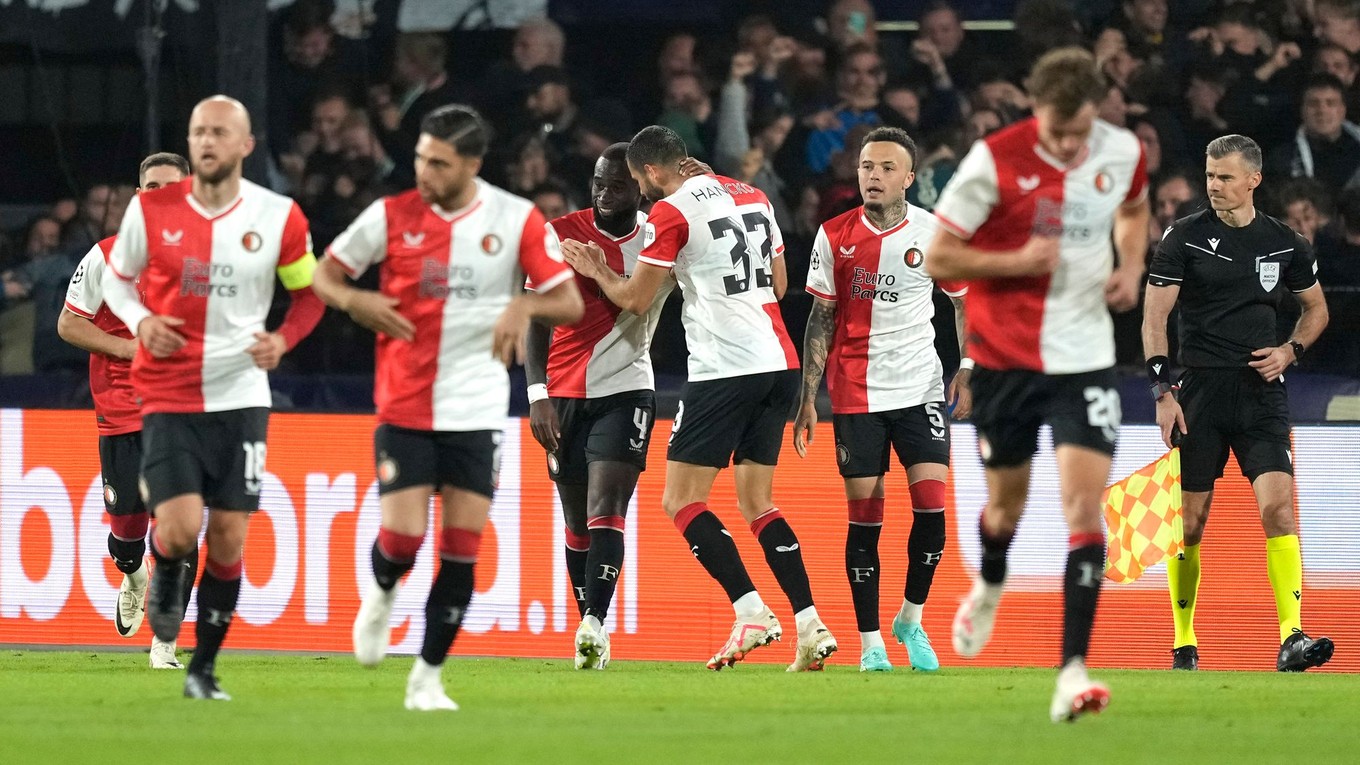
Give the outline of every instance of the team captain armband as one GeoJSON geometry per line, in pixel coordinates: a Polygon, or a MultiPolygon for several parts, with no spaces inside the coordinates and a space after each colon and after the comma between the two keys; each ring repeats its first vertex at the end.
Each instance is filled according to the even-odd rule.
{"type": "Polygon", "coordinates": [[[314,273],[317,265],[317,261],[313,253],[309,251],[289,264],[277,266],[278,277],[285,288],[290,291],[294,291],[306,288],[312,285],[314,273]]]}

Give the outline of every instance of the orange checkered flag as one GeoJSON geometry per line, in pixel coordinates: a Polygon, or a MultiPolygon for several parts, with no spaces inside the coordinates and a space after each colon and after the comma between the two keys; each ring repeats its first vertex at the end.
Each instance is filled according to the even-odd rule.
{"type": "Polygon", "coordinates": [[[1161,458],[1109,487],[1104,494],[1104,515],[1108,531],[1108,542],[1106,578],[1117,583],[1129,583],[1139,578],[1147,568],[1182,552],[1184,545],[1183,534],[1181,472],[1179,448],[1174,448],[1161,458]]]}

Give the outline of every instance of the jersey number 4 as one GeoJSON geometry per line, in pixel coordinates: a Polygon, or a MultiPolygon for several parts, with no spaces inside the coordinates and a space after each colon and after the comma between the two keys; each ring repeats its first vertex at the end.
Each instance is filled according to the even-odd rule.
{"type": "Polygon", "coordinates": [[[730,233],[734,240],[730,253],[735,274],[725,276],[723,280],[727,296],[732,296],[751,291],[753,280],[755,289],[772,287],[772,280],[769,268],[772,254],[771,227],[769,219],[761,212],[750,212],[743,215],[740,224],[735,218],[725,217],[709,221],[710,231],[715,241],[730,233]],[[747,238],[747,232],[755,233],[759,227],[765,230],[758,261],[752,250],[747,238]]]}

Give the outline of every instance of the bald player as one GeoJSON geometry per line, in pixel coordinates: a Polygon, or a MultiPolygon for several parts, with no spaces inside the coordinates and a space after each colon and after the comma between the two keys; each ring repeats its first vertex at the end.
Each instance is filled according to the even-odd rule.
{"type": "Polygon", "coordinates": [[[258,509],[265,472],[266,432],[271,399],[267,372],[317,324],[325,307],[310,289],[315,263],[306,219],[295,201],[242,179],[242,161],[255,148],[248,113],[236,99],[218,95],[200,102],[191,113],[188,140],[193,177],[138,196],[129,205],[102,279],[106,304],[138,340],[131,372],[133,388],[142,401],[143,449],[140,484],[144,502],[158,520],[149,544],[157,565],[148,596],[147,615],[158,640],[175,641],[180,627],[188,557],[194,553],[207,505],[206,561],[199,584],[196,647],[186,675],[184,696],[197,699],[230,700],[214,678],[215,661],[236,608],[241,582],[243,545],[250,513],[258,509]],[[290,292],[291,303],[280,327],[267,332],[264,325],[278,280],[290,292]]]}

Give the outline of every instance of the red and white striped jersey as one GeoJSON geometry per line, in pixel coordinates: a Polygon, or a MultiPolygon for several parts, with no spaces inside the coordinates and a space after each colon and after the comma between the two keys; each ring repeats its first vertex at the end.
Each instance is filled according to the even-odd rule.
{"type": "MultiPolygon", "coordinates": [[[[557,326],[554,330],[547,363],[547,381],[549,396],[557,398],[597,398],[629,391],[654,389],[654,378],[650,355],[650,344],[664,303],[671,290],[671,281],[659,291],[648,311],[641,316],[620,310],[605,297],[594,280],[575,274],[585,307],[583,318],[577,324],[557,326]]],[[[551,225],[560,240],[571,239],[597,243],[604,251],[608,266],[621,275],[631,277],[642,249],[642,231],[647,217],[639,212],[637,226],[625,236],[617,238],[595,226],[593,209],[586,208],[552,220],[551,225]]]]}
{"type": "MultiPolygon", "coordinates": [[[[104,437],[136,432],[142,428],[140,410],[131,379],[131,361],[98,353],[90,353],[89,380],[99,434],[104,437]]],[[[105,305],[102,278],[116,237],[109,237],[97,243],[80,262],[69,283],[65,306],[67,310],[90,321],[99,329],[110,335],[131,340],[133,335],[122,321],[105,305]]]]}
{"type": "Polygon", "coordinates": [[[684,298],[682,317],[689,353],[689,381],[700,381],[799,368],[798,357],[786,331],[772,287],[771,261],[783,256],[784,244],[766,194],[748,184],[720,175],[690,177],[677,191],[653,206],[646,224],[640,262],[673,269],[684,298]]]}
{"type": "Polygon", "coordinates": [[[1035,232],[1061,236],[1059,266],[1051,275],[971,281],[967,305],[968,354],[980,365],[992,369],[1023,369],[1055,374],[1076,373],[1111,367],[1115,362],[1112,320],[1105,302],[1104,287],[1113,269],[1112,227],[1118,207],[1147,193],[1147,173],[1141,143],[1131,132],[1097,119],[1086,144],[1074,163],[1065,166],[1039,145],[1037,122],[1030,117],[976,142],[942,193],[934,212],[944,226],[980,250],[1001,252],[1019,249],[1035,232]]]}
{"type": "Polygon", "coordinates": [[[309,285],[314,263],[307,220],[294,200],[242,179],[238,198],[216,213],[205,209],[191,196],[192,178],[182,182],[137,195],[130,203],[108,259],[109,271],[103,278],[106,301],[114,296],[110,278],[137,282],[145,304],[110,305],[130,328],[150,314],[174,316],[185,322],[175,329],[188,339],[185,348],[159,360],[140,346],[132,365],[132,379],[144,412],[210,412],[272,406],[267,372],[256,366],[247,349],[256,343],[255,333],[264,331],[275,288],[276,274],[289,290],[309,285]]]}
{"type": "MultiPolygon", "coordinates": [[[[837,302],[835,332],[826,372],[834,413],[845,414],[891,411],[944,400],[942,365],[934,346],[932,280],[924,270],[928,247],[939,226],[935,217],[923,209],[908,205],[906,219],[888,231],[877,230],[865,215],[862,205],[822,224],[812,251],[806,291],[817,297],[837,302]]],[[[967,293],[965,285],[942,282],[940,286],[953,298],[967,293]]]]}
{"type": "Polygon", "coordinates": [[[396,310],[416,326],[412,342],[378,334],[374,398],[379,422],[426,431],[502,430],[509,405],[509,380],[506,368],[492,353],[493,327],[512,299],[522,292],[527,277],[544,292],[569,280],[574,272],[564,262],[555,236],[532,203],[478,179],[475,199],[461,210],[447,211],[424,202],[416,189],[374,201],[326,250],[354,278],[380,264],[380,291],[401,300],[396,310]]]}

